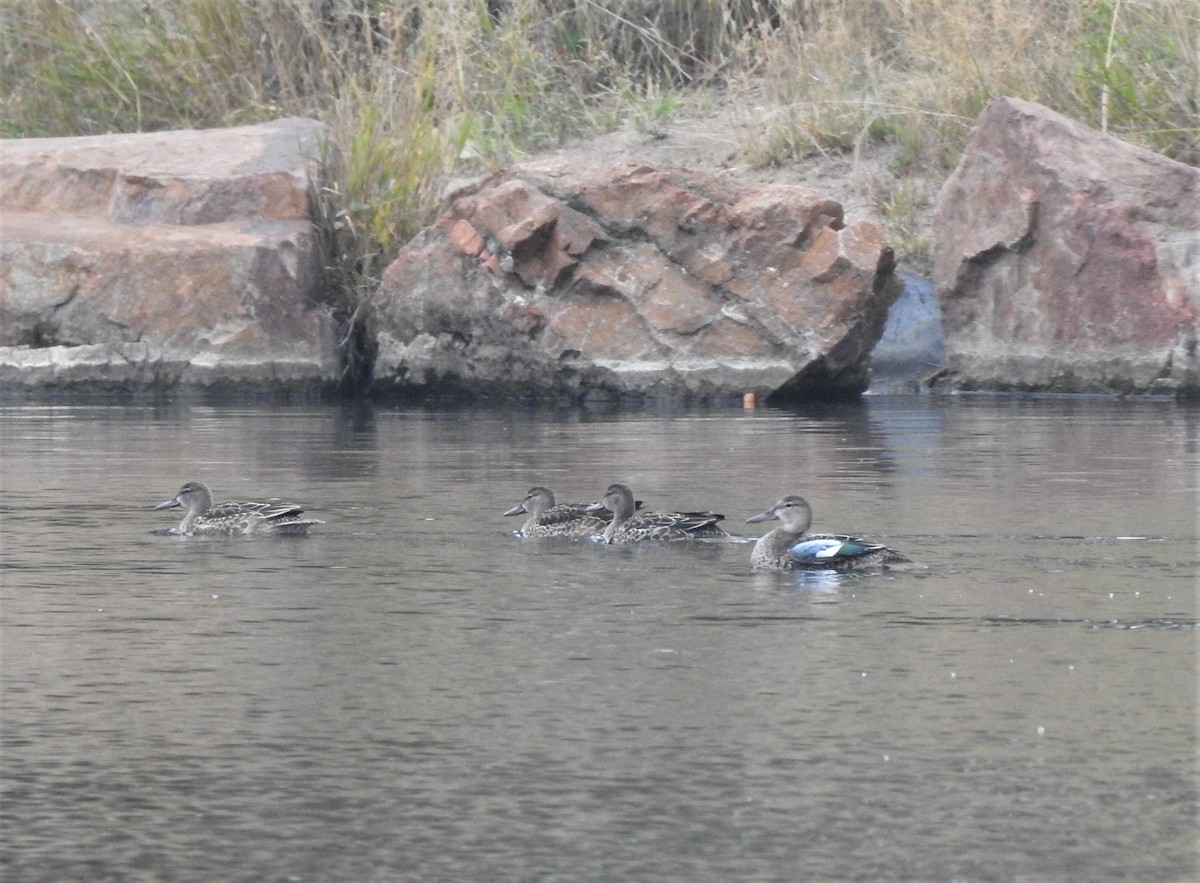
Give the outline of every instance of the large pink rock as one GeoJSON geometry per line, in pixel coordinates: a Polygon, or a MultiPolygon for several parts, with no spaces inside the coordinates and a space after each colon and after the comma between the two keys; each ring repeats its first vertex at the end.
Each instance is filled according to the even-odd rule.
{"type": "Polygon", "coordinates": [[[173,387],[304,388],[327,385],[336,378],[339,364],[334,324],[322,298],[319,257],[308,205],[310,182],[318,177],[322,125],[313,121],[294,119],[230,129],[0,142],[0,387],[173,387]]]}
{"type": "Polygon", "coordinates": [[[1006,98],[993,101],[983,112],[959,166],[945,184],[936,205],[934,236],[937,246],[934,279],[942,309],[950,386],[966,389],[1200,394],[1200,170],[1104,135],[1033,103],[1006,98]]]}
{"type": "Polygon", "coordinates": [[[407,390],[454,389],[485,394],[524,395],[703,397],[757,391],[780,399],[858,393],[867,385],[868,357],[900,287],[894,275],[892,254],[874,224],[845,224],[839,204],[795,186],[739,187],[708,173],[630,163],[597,170],[561,158],[518,166],[459,193],[438,223],[420,234],[387,270],[375,301],[378,348],[374,388],[407,390]]]}

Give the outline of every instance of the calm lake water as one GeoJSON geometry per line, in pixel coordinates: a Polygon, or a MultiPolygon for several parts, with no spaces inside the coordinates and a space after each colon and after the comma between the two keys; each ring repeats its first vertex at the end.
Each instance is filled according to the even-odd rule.
{"type": "Polygon", "coordinates": [[[675,411],[437,410],[390,407],[0,404],[0,637],[3,788],[0,876],[4,881],[1183,881],[1197,878],[1198,494],[1200,407],[1166,402],[912,397],[801,411],[720,409],[675,411]],[[561,499],[596,499],[613,480],[628,483],[649,508],[717,508],[743,537],[762,533],[744,521],[790,491],[805,494],[816,509],[815,530],[856,531],[885,541],[926,566],[890,576],[752,573],[748,541],[635,547],[515,538],[518,519],[500,517],[532,484],[550,485],[561,499]],[[187,479],[208,481],[219,499],[285,496],[327,522],[309,538],[202,540],[152,534],[178,523],[179,512],[152,511],[187,479]]]}

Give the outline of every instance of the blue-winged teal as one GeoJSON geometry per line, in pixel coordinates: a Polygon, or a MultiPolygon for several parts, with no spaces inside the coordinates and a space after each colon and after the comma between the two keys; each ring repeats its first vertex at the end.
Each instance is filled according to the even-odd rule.
{"type": "Polygon", "coordinates": [[[160,509],[182,507],[187,511],[177,530],[178,534],[207,536],[265,534],[305,534],[311,526],[324,523],[318,520],[300,518],[303,508],[292,504],[279,502],[246,502],[232,501],[214,505],[212,494],[208,486],[200,482],[186,482],[175,497],[154,507],[160,509]]]}
{"type": "Polygon", "coordinates": [[[869,542],[853,536],[828,534],[804,535],[812,523],[812,509],[804,497],[789,495],[782,498],[769,510],[746,520],[748,524],[778,519],[784,523],[756,541],[751,558],[752,567],[762,569],[785,570],[807,569],[836,570],[883,568],[912,564],[909,559],[884,545],[869,542]]]}
{"type": "Polygon", "coordinates": [[[602,501],[591,505],[588,511],[593,512],[606,507],[614,513],[612,521],[606,526],[603,536],[606,543],[622,544],[650,540],[675,540],[724,537],[728,536],[717,524],[725,516],[710,512],[665,513],[647,511],[635,511],[635,500],[630,488],[621,484],[613,484],[608,487],[602,501]]]}
{"type": "Polygon", "coordinates": [[[607,526],[612,514],[606,511],[589,514],[587,510],[591,503],[566,503],[556,504],[554,495],[550,489],[538,486],[530,489],[520,503],[504,512],[504,516],[531,515],[519,532],[524,537],[584,537],[601,534],[607,526]]]}

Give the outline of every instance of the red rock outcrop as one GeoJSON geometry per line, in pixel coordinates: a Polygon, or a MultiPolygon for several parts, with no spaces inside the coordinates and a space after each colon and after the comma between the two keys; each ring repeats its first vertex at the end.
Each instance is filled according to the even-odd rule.
{"type": "Polygon", "coordinates": [[[961,162],[940,193],[935,215],[936,264],[934,278],[942,309],[950,386],[967,389],[1200,394],[1200,171],[1110,137],[1035,104],[1008,98],[994,100],[983,112],[961,162]]]}
{"type": "Polygon", "coordinates": [[[309,181],[317,176],[322,126],[314,121],[292,119],[231,129],[0,142],[0,388],[225,386],[256,389],[307,388],[331,383],[339,371],[335,331],[328,308],[320,306],[320,268],[308,204],[309,181]]]}
{"type": "Polygon", "coordinates": [[[839,204],[796,186],[738,187],[712,174],[629,163],[598,170],[558,159],[518,166],[459,193],[441,219],[410,243],[386,272],[375,301],[378,348],[374,388],[393,390],[457,389],[484,394],[525,395],[699,397],[732,395],[754,390],[782,399],[859,393],[868,383],[868,357],[901,286],[893,274],[893,256],[874,224],[845,224],[839,204]]]}

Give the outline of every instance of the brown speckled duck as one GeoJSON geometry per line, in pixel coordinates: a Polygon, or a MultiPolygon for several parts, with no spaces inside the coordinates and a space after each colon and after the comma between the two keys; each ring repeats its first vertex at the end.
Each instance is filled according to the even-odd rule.
{"type": "Polygon", "coordinates": [[[530,489],[520,503],[504,512],[504,516],[530,515],[518,533],[526,537],[585,537],[602,534],[612,517],[609,511],[588,514],[589,503],[556,503],[553,492],[545,487],[537,486],[530,489]]]}
{"type": "Polygon", "coordinates": [[[190,481],[185,483],[175,497],[154,507],[160,509],[182,507],[186,510],[182,523],[171,532],[187,536],[223,536],[272,534],[305,535],[311,526],[324,523],[318,520],[301,518],[303,508],[289,503],[232,501],[214,505],[211,491],[205,483],[190,481]]]}
{"type": "Polygon", "coordinates": [[[683,540],[701,538],[717,538],[729,536],[717,525],[725,516],[711,512],[693,512],[679,513],[644,511],[635,511],[634,495],[628,486],[621,484],[612,484],[607,489],[602,501],[592,505],[588,511],[593,513],[605,507],[614,513],[612,520],[606,527],[603,535],[606,543],[623,544],[651,540],[683,540]]]}

